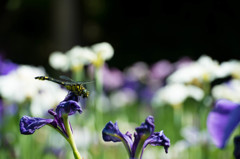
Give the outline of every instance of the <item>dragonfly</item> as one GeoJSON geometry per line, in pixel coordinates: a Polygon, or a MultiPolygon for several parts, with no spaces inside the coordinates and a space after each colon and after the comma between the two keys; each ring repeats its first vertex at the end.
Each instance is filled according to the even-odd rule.
{"type": "Polygon", "coordinates": [[[74,93],[78,96],[82,96],[83,98],[87,98],[89,95],[89,91],[82,85],[89,83],[91,83],[91,80],[90,82],[86,82],[74,81],[70,78],[66,76],[60,76],[61,79],[64,79],[62,80],[61,80],[46,76],[39,76],[35,77],[35,79],[42,80],[46,80],[51,81],[55,83],[59,84],[66,88],[68,90],[74,93]]]}

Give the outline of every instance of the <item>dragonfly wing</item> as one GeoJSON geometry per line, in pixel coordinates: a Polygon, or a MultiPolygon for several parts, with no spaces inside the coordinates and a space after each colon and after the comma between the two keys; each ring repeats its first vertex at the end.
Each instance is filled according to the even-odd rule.
{"type": "Polygon", "coordinates": [[[94,81],[82,81],[84,82],[78,81],[77,84],[85,84],[94,83],[94,81]]]}
{"type": "Polygon", "coordinates": [[[62,79],[63,79],[63,80],[71,82],[76,82],[74,81],[70,78],[66,76],[62,75],[58,77],[62,79]]]}

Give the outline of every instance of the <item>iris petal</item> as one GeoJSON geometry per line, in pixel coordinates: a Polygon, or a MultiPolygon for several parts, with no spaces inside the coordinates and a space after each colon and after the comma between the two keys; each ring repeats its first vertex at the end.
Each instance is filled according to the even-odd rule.
{"type": "Polygon", "coordinates": [[[119,133],[120,135],[120,132],[118,126],[116,121],[116,123],[112,123],[111,121],[109,122],[108,122],[102,132],[103,140],[106,141],[119,142],[121,141],[120,137],[119,133]]]}
{"type": "Polygon", "coordinates": [[[223,99],[216,102],[215,107],[209,114],[208,116],[207,123],[208,130],[210,134],[215,145],[220,148],[224,148],[228,139],[233,131],[239,123],[240,119],[240,115],[239,117],[240,111],[240,106],[237,104],[227,100],[223,99]]]}
{"type": "Polygon", "coordinates": [[[20,130],[21,134],[26,134],[24,135],[32,134],[36,131],[35,130],[39,129],[47,124],[50,124],[54,122],[54,120],[52,119],[34,118],[36,117],[23,116],[20,121],[20,130]]]}
{"type": "Polygon", "coordinates": [[[57,113],[59,118],[62,117],[62,114],[66,114],[71,115],[75,114],[77,112],[82,113],[82,109],[79,104],[78,102],[71,100],[67,101],[63,101],[58,105],[56,109],[56,113],[57,113]]]}
{"type": "Polygon", "coordinates": [[[148,144],[150,144],[154,146],[164,146],[166,154],[168,151],[168,149],[170,145],[170,141],[163,133],[163,131],[154,133],[155,126],[154,123],[154,119],[152,116],[148,116],[145,121],[145,122],[135,129],[136,131],[134,134],[134,142],[132,142],[132,136],[128,131],[126,134],[122,134],[119,130],[117,123],[108,122],[102,132],[103,139],[104,141],[108,141],[117,142],[122,141],[127,149],[129,154],[130,159],[137,159],[140,155],[140,159],[142,158],[142,155],[144,150],[148,144]]]}
{"type": "Polygon", "coordinates": [[[151,135],[145,142],[144,144],[144,148],[146,148],[147,145],[150,144],[153,146],[164,146],[165,152],[168,153],[168,149],[170,146],[170,140],[164,135],[163,131],[159,131],[161,132],[156,132],[151,135]]]}
{"type": "Polygon", "coordinates": [[[152,134],[154,131],[155,126],[154,123],[154,118],[152,116],[148,116],[145,121],[145,122],[140,125],[142,126],[140,126],[135,129],[137,133],[137,135],[142,136],[144,134],[152,134]]]}
{"type": "Polygon", "coordinates": [[[140,126],[136,128],[135,127],[136,133],[134,133],[135,140],[134,141],[132,148],[132,157],[135,157],[139,155],[143,147],[143,145],[145,141],[154,131],[155,126],[154,123],[154,118],[152,116],[148,116],[145,121],[145,122],[140,125],[142,126],[140,126]]]}
{"type": "Polygon", "coordinates": [[[111,121],[107,123],[102,132],[102,136],[104,141],[107,141],[118,142],[122,141],[126,148],[130,156],[131,152],[132,142],[131,138],[131,134],[128,132],[125,133],[127,134],[122,134],[119,130],[117,123],[118,122],[112,123],[111,121]]]}
{"type": "Polygon", "coordinates": [[[74,93],[70,91],[69,91],[67,95],[63,101],[70,101],[70,100],[78,102],[80,100],[79,97],[80,96],[78,96],[74,93]]]}

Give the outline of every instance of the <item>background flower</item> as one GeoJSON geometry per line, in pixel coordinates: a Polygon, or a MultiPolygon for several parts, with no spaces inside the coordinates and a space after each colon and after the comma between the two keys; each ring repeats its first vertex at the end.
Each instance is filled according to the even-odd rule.
{"type": "Polygon", "coordinates": [[[239,112],[240,114],[240,106],[237,104],[230,101],[226,100],[223,99],[216,102],[214,109],[209,113],[207,123],[208,130],[210,134],[215,145],[220,148],[224,148],[225,147],[228,140],[234,129],[236,128],[240,121],[239,112]]]}

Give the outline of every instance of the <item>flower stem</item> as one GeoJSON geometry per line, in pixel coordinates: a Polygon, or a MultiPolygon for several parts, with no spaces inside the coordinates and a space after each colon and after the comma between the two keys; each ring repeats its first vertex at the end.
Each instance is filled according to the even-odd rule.
{"type": "Polygon", "coordinates": [[[98,94],[101,94],[103,90],[103,80],[102,77],[103,79],[102,75],[103,77],[102,72],[102,68],[95,68],[95,72],[96,84],[96,90],[98,94]]]}
{"type": "Polygon", "coordinates": [[[67,140],[69,143],[73,151],[73,152],[75,159],[82,159],[81,155],[80,154],[77,149],[76,144],[75,144],[72,132],[69,122],[67,113],[66,115],[63,115],[64,123],[66,130],[67,135],[68,133],[68,138],[67,140]]]}

